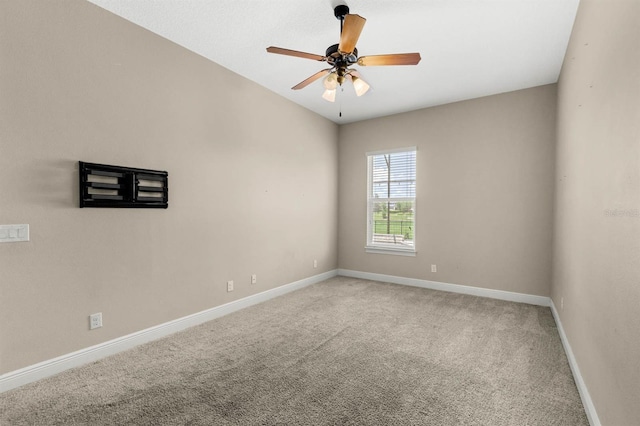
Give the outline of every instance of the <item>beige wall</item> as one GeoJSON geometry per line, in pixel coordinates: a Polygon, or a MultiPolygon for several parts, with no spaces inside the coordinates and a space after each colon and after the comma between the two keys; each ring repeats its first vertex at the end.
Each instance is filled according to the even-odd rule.
{"type": "Polygon", "coordinates": [[[0,1],[0,224],[31,224],[31,242],[0,244],[0,373],[11,371],[240,298],[337,268],[337,129],[336,125],[205,59],[84,1],[0,1]],[[77,160],[169,171],[170,205],[167,210],[78,208],[77,160]],[[88,331],[88,315],[97,311],[104,314],[104,328],[88,331]],[[226,280],[235,280],[236,291],[226,293],[226,280]],[[250,285],[250,274],[258,274],[258,284],[250,285]]]}
{"type": "Polygon", "coordinates": [[[640,253],[640,0],[595,1],[582,0],[579,9],[558,86],[557,160],[554,273],[552,297],[600,419],[604,425],[640,425],[640,253]]]}
{"type": "Polygon", "coordinates": [[[546,296],[550,296],[555,112],[556,85],[549,85],[530,89],[477,99],[341,126],[339,152],[340,191],[339,206],[339,268],[546,296]],[[366,225],[366,152],[405,146],[417,146],[417,176],[416,257],[408,257],[365,253],[366,225]],[[437,273],[430,272],[430,264],[437,264],[437,273]]]}

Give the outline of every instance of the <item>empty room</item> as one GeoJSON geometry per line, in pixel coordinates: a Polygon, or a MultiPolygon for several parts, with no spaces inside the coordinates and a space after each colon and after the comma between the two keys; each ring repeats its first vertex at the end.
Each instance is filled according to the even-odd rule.
{"type": "Polygon", "coordinates": [[[197,425],[640,425],[640,0],[429,0],[425,1],[305,0],[252,1],[1,0],[0,17],[0,424],[5,425],[197,425]]]}

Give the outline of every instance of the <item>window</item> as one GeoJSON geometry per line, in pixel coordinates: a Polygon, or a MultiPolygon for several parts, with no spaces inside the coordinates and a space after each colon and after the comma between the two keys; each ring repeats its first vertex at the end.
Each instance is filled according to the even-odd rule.
{"type": "Polygon", "coordinates": [[[368,165],[368,174],[367,243],[366,248],[367,252],[411,255],[415,255],[416,163],[416,147],[393,150],[367,153],[368,165]]]}

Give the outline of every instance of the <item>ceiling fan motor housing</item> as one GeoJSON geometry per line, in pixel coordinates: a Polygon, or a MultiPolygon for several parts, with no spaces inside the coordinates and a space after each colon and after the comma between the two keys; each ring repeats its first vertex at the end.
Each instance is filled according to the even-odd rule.
{"type": "Polygon", "coordinates": [[[351,54],[344,54],[339,51],[339,44],[335,44],[328,47],[325,55],[329,64],[336,66],[342,65],[347,66],[357,63],[358,57],[358,52],[356,47],[351,54]]]}
{"type": "Polygon", "coordinates": [[[351,54],[344,54],[339,51],[339,44],[335,44],[326,49],[326,61],[335,68],[335,72],[337,75],[339,85],[342,85],[345,79],[349,66],[357,63],[357,49],[355,48],[351,54]]]}

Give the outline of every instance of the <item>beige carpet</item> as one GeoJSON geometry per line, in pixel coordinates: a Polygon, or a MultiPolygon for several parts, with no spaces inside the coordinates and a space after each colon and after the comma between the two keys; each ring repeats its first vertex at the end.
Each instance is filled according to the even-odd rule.
{"type": "Polygon", "coordinates": [[[277,425],[589,425],[549,308],[342,277],[337,277],[143,346],[0,395],[1,425],[277,425]]]}

